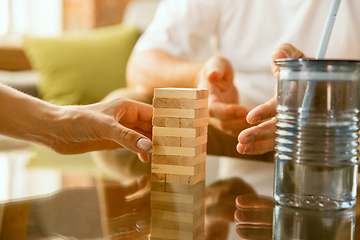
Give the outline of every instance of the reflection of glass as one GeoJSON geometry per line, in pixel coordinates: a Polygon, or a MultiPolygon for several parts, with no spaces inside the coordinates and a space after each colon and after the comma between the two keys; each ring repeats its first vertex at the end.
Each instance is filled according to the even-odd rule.
{"type": "Polygon", "coordinates": [[[349,240],[354,239],[355,219],[355,212],[351,209],[339,211],[320,211],[288,207],[279,205],[275,205],[274,212],[273,235],[274,240],[291,240],[295,239],[318,240],[349,240]]]}
{"type": "Polygon", "coordinates": [[[335,209],[342,209],[354,206],[356,202],[356,188],[357,184],[358,160],[357,153],[359,100],[358,99],[360,72],[360,61],[287,59],[275,61],[279,67],[279,77],[277,105],[277,123],[275,187],[275,201],[286,205],[310,208],[335,209]],[[310,82],[316,83],[314,91],[310,99],[310,104],[303,105],[306,89],[310,82]]]}

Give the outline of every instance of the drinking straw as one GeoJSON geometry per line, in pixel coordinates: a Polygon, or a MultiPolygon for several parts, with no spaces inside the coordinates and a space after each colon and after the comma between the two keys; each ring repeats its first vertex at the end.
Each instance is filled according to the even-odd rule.
{"type": "MultiPolygon", "coordinates": [[[[341,0],[333,0],[332,4],[327,20],[320,44],[320,46],[317,54],[316,59],[324,59],[328,44],[335,20],[336,16],[340,3],[341,0]]],[[[302,105],[302,110],[306,109],[310,109],[310,107],[316,85],[316,81],[309,81],[308,85],[307,86],[304,98],[302,105]]],[[[307,117],[309,113],[305,113],[306,117],[307,117]]]]}

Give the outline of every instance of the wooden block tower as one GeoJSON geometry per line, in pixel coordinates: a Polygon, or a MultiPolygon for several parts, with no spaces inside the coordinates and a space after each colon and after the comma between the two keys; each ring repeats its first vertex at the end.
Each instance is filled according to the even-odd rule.
{"type": "Polygon", "coordinates": [[[204,239],[204,202],[206,147],[207,139],[207,132],[209,120],[208,111],[208,90],[202,89],[180,88],[161,88],[155,89],[153,103],[154,108],[153,127],[153,148],[151,178],[151,240],[177,239],[196,240],[204,239]]]}

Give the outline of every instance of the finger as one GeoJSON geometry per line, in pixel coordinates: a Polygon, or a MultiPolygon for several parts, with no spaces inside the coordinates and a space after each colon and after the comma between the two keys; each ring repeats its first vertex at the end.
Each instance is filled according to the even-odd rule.
{"type": "Polygon", "coordinates": [[[238,139],[239,143],[244,144],[248,144],[256,142],[264,141],[268,140],[273,139],[276,137],[276,124],[277,120],[274,118],[270,120],[253,127],[246,129],[240,133],[238,139]]]}
{"type": "Polygon", "coordinates": [[[256,240],[263,239],[272,239],[272,226],[266,225],[243,224],[240,224],[236,225],[236,234],[242,239],[252,240],[252,239],[256,240]]]}
{"type": "Polygon", "coordinates": [[[153,109],[152,105],[147,104],[138,102],[135,102],[138,104],[139,118],[141,121],[145,122],[149,122],[151,123],[153,115],[153,109]]]}
{"type": "Polygon", "coordinates": [[[215,118],[210,118],[210,124],[220,130],[236,137],[237,136],[238,136],[240,132],[247,128],[251,126],[251,125],[246,122],[245,118],[240,118],[232,120],[222,120],[215,118]]]}
{"type": "Polygon", "coordinates": [[[152,141],[143,135],[131,129],[125,127],[120,124],[116,124],[115,129],[114,128],[110,129],[110,131],[111,135],[109,140],[113,140],[119,144],[132,151],[138,153],[145,153],[151,149],[152,145],[152,141]]]}
{"type": "Polygon", "coordinates": [[[276,114],[277,101],[277,97],[276,96],[274,97],[265,103],[258,106],[253,109],[247,114],[246,118],[248,123],[253,124],[269,119],[275,116],[276,114]]]}
{"type": "Polygon", "coordinates": [[[277,77],[276,75],[278,70],[278,66],[276,65],[274,61],[277,59],[284,58],[304,58],[305,56],[303,53],[292,45],[288,43],[284,43],[280,45],[272,52],[271,59],[272,63],[271,65],[272,73],[277,77]]]}
{"type": "Polygon", "coordinates": [[[141,161],[144,162],[144,163],[149,161],[149,156],[147,152],[140,152],[142,153],[137,153],[138,156],[141,161]]]}
{"type": "Polygon", "coordinates": [[[272,210],[274,201],[272,198],[264,196],[262,196],[254,194],[248,194],[246,195],[241,195],[236,198],[236,206],[239,208],[271,208],[272,210]]]}
{"type": "Polygon", "coordinates": [[[142,120],[140,121],[147,122],[151,122],[151,121],[153,114],[153,110],[152,105],[126,99],[120,99],[119,102],[119,106],[120,104],[119,110],[117,114],[114,115],[118,122],[119,120],[123,121],[127,123],[142,120]]]}
{"type": "Polygon", "coordinates": [[[237,144],[236,148],[237,150],[240,154],[255,155],[259,155],[264,154],[269,152],[274,151],[275,145],[275,139],[270,139],[272,140],[263,141],[250,144],[237,144]]]}
{"type": "Polygon", "coordinates": [[[245,117],[248,112],[246,108],[243,107],[236,104],[228,104],[220,102],[212,102],[209,106],[209,111],[210,117],[219,118],[217,119],[224,120],[230,120],[238,118],[242,118],[245,117]]]}
{"type": "Polygon", "coordinates": [[[151,120],[150,122],[146,122],[139,120],[141,121],[137,121],[135,125],[136,127],[137,128],[138,128],[146,132],[151,132],[152,130],[152,124],[151,120]]]}
{"type": "Polygon", "coordinates": [[[235,211],[234,217],[236,222],[247,223],[257,224],[272,225],[273,209],[271,208],[241,208],[235,211]]]}
{"type": "Polygon", "coordinates": [[[224,79],[228,81],[233,79],[233,70],[231,64],[228,60],[224,58],[219,56],[216,56],[212,58],[207,62],[206,75],[206,76],[209,82],[213,83],[224,79]]]}
{"type": "Polygon", "coordinates": [[[140,177],[132,182],[128,185],[123,188],[124,194],[124,196],[129,196],[136,193],[137,192],[142,189],[147,185],[148,181],[147,177],[143,176],[140,177]]]}

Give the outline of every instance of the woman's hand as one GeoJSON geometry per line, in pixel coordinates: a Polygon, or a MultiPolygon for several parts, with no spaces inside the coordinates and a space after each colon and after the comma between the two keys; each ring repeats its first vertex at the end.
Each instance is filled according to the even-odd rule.
{"type": "Polygon", "coordinates": [[[49,146],[55,151],[62,154],[74,154],[98,150],[108,150],[118,148],[127,148],[138,154],[142,161],[147,162],[148,158],[147,151],[151,149],[152,143],[150,140],[152,126],[151,122],[152,114],[152,106],[146,104],[124,99],[114,99],[114,100],[83,106],[64,106],[56,113],[56,117],[51,127],[53,132],[49,146]]]}

